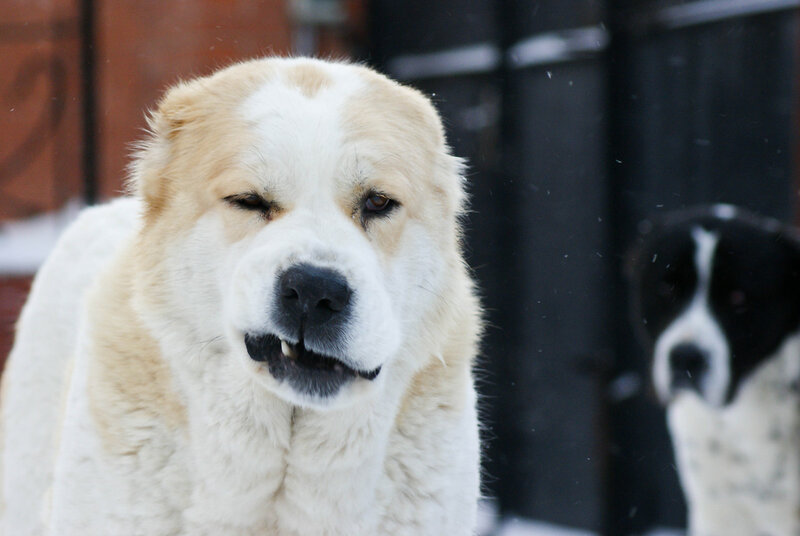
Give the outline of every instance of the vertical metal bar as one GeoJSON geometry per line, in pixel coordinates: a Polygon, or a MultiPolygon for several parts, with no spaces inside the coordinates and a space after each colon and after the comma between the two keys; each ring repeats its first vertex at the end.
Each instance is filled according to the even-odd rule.
{"type": "Polygon", "coordinates": [[[80,0],[80,37],[82,112],[83,154],[83,194],[84,200],[88,205],[97,202],[97,167],[96,110],[95,51],[95,11],[96,5],[94,0],[80,0]]]}
{"type": "Polygon", "coordinates": [[[504,43],[506,47],[503,140],[503,160],[509,196],[503,211],[513,219],[513,229],[503,259],[512,273],[506,280],[513,289],[512,299],[505,303],[510,344],[499,379],[504,383],[496,404],[503,410],[495,429],[502,441],[498,466],[500,507],[503,512],[550,523],[599,532],[604,524],[605,510],[603,460],[606,454],[602,427],[605,417],[602,370],[611,346],[611,290],[607,283],[612,259],[607,244],[606,120],[605,97],[606,79],[604,1],[508,0],[504,1],[504,43]]]}

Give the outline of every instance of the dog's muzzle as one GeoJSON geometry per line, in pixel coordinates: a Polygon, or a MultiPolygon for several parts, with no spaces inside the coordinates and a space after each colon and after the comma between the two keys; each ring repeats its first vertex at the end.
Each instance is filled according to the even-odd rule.
{"type": "Polygon", "coordinates": [[[272,376],[279,381],[286,381],[298,392],[323,397],[332,396],[345,384],[358,378],[373,380],[380,373],[380,367],[373,370],[360,370],[349,364],[342,352],[345,347],[345,332],[352,315],[351,300],[353,293],[345,277],[336,271],[307,264],[300,264],[289,268],[279,276],[275,290],[274,321],[282,335],[249,333],[245,335],[245,345],[252,360],[266,363],[272,376]]]}

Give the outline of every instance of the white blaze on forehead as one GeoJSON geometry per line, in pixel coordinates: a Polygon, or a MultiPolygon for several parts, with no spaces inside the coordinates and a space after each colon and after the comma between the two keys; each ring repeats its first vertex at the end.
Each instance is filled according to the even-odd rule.
{"type": "Polygon", "coordinates": [[[244,101],[239,112],[251,126],[254,134],[253,146],[243,149],[243,157],[248,168],[254,171],[265,190],[271,192],[277,197],[295,198],[304,192],[318,195],[330,192],[335,183],[332,179],[342,172],[342,156],[350,153],[342,150],[345,142],[341,119],[341,111],[347,101],[355,97],[365,84],[351,66],[311,62],[304,65],[318,69],[320,77],[326,81],[310,94],[299,87],[287,71],[278,70],[275,77],[263,85],[244,101]]]}
{"type": "Polygon", "coordinates": [[[672,379],[669,356],[673,348],[681,344],[693,344],[706,353],[709,361],[709,368],[699,385],[702,397],[709,403],[715,406],[720,406],[724,403],[730,379],[729,348],[722,329],[712,315],[708,303],[714,252],[718,242],[717,234],[697,226],[690,231],[695,245],[694,265],[697,277],[697,286],[692,300],[689,305],[667,328],[659,337],[656,342],[653,374],[655,387],[662,401],[668,401],[671,396],[671,383],[672,379]]]}
{"type": "Polygon", "coordinates": [[[706,230],[700,227],[694,227],[691,233],[696,245],[695,258],[695,265],[697,270],[698,282],[696,297],[707,298],[707,293],[710,281],[712,260],[714,252],[718,239],[717,235],[706,230]]]}

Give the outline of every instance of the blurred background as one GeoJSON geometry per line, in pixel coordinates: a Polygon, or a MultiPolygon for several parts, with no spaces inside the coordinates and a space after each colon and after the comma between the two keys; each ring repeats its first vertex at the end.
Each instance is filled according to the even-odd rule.
{"type": "Polygon", "coordinates": [[[622,535],[679,532],[686,517],[662,412],[650,393],[646,354],[630,328],[623,268],[625,253],[641,221],[658,213],[703,202],[732,202],[784,220],[794,220],[798,188],[798,0],[262,0],[0,0],[0,157],[0,357],[11,346],[13,325],[33,274],[60,232],[80,207],[120,194],[131,141],[142,137],[143,115],[170,82],[211,72],[237,59],[288,53],[354,58],[428,93],[442,113],[454,153],[468,158],[473,211],[468,218],[467,254],[480,282],[491,325],[479,363],[485,435],[485,534],[587,534],[622,535]]]}

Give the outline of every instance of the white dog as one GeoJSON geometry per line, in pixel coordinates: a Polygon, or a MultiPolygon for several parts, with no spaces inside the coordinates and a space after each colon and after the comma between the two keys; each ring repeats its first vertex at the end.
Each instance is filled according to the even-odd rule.
{"type": "Polygon", "coordinates": [[[135,197],[87,210],[67,232],[38,275],[22,315],[4,379],[2,524],[5,536],[47,535],[467,535],[474,531],[479,483],[479,443],[471,368],[480,329],[479,307],[460,251],[459,218],[464,200],[460,161],[449,154],[438,115],[425,97],[360,66],[306,59],[267,59],[243,63],[171,89],[151,117],[151,133],[131,165],[135,197]]]}

